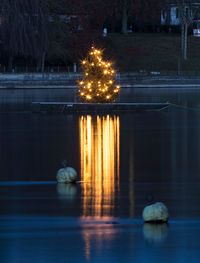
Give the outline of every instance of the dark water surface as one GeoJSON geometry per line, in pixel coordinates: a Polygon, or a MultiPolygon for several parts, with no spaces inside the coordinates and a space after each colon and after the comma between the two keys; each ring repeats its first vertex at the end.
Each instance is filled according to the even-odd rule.
{"type": "Polygon", "coordinates": [[[185,101],[178,106],[173,106],[163,111],[157,111],[108,115],[40,115],[16,113],[0,115],[0,260],[4,263],[47,262],[192,262],[199,262],[200,252],[199,238],[200,234],[200,112],[197,96],[193,96],[195,103],[185,101]],[[141,215],[144,206],[155,201],[162,201],[169,207],[170,219],[169,225],[154,225],[142,224],[141,215]],[[58,169],[62,167],[63,160],[78,171],[79,183],[75,185],[56,184],[56,174],[58,169]]]}

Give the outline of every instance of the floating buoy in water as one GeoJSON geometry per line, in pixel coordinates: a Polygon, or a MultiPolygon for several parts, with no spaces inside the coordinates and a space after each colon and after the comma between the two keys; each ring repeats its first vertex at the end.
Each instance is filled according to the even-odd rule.
{"type": "Polygon", "coordinates": [[[169,217],[168,209],[167,208],[164,203],[160,202],[156,202],[155,204],[149,205],[144,208],[142,216],[144,221],[146,222],[159,223],[163,223],[168,221],[169,217]]]}
{"type": "Polygon", "coordinates": [[[77,180],[77,173],[75,169],[71,167],[66,167],[59,169],[56,176],[58,184],[59,183],[75,183],[77,180]]]}

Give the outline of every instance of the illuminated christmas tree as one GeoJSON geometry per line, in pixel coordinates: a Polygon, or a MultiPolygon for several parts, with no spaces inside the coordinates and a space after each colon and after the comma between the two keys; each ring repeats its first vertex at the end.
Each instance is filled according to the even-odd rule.
{"type": "Polygon", "coordinates": [[[115,85],[115,76],[116,74],[111,62],[105,61],[102,58],[102,51],[92,47],[86,59],[82,61],[83,79],[79,82],[79,86],[78,93],[79,97],[82,102],[99,103],[114,102],[119,94],[120,87],[115,85]]]}

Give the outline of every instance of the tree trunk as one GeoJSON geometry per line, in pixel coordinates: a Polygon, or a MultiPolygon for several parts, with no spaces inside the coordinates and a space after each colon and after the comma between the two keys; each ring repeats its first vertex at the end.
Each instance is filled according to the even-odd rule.
{"type": "Polygon", "coordinates": [[[39,72],[41,67],[41,62],[40,58],[37,58],[36,63],[36,71],[39,72]]]}
{"type": "Polygon", "coordinates": [[[127,0],[123,0],[123,4],[122,17],[122,32],[123,34],[127,34],[127,29],[128,19],[127,10],[128,12],[127,7],[127,0]]]}
{"type": "Polygon", "coordinates": [[[188,32],[188,26],[189,25],[185,24],[184,37],[184,51],[183,56],[184,60],[187,60],[187,46],[188,32]]]}
{"type": "Polygon", "coordinates": [[[8,71],[11,72],[12,72],[13,66],[13,55],[9,55],[8,66],[8,71]]]}
{"type": "Polygon", "coordinates": [[[46,53],[47,52],[43,51],[41,65],[41,72],[44,72],[45,62],[46,53]]]}
{"type": "Polygon", "coordinates": [[[185,27],[183,23],[181,25],[181,57],[183,60],[184,56],[184,32],[185,30],[184,29],[185,27]]]}
{"type": "Polygon", "coordinates": [[[46,53],[44,50],[41,57],[38,57],[37,62],[36,68],[37,72],[44,72],[45,63],[46,53]]]}

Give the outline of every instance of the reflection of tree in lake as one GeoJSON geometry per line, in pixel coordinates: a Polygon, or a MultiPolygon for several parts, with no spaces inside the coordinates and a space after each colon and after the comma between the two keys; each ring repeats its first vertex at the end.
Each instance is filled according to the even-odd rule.
{"type": "Polygon", "coordinates": [[[88,262],[93,262],[94,252],[95,251],[101,251],[106,245],[106,247],[110,247],[112,243],[116,238],[117,235],[119,235],[119,229],[114,227],[112,224],[108,225],[102,224],[97,224],[92,227],[93,228],[88,228],[88,226],[83,226],[82,229],[82,235],[84,242],[84,251],[85,257],[88,262]]]}
{"type": "Polygon", "coordinates": [[[88,115],[80,117],[79,121],[80,129],[80,149],[81,171],[81,180],[84,181],[83,186],[83,216],[111,216],[115,205],[115,192],[119,187],[119,150],[120,122],[118,116],[92,116],[88,115]]]}

